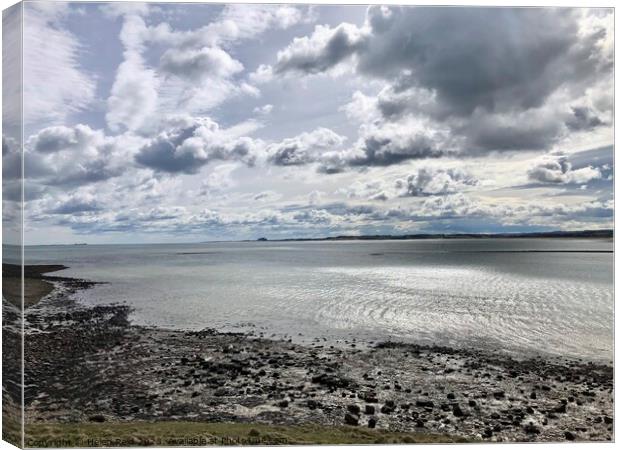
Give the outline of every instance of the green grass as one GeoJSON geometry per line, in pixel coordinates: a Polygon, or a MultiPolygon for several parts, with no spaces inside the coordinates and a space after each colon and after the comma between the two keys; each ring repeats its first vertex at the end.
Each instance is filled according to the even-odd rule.
{"type": "Polygon", "coordinates": [[[256,424],[161,421],[155,422],[110,423],[39,423],[26,425],[26,447],[88,447],[143,446],[147,445],[170,446],[243,445],[340,444],[434,443],[467,442],[462,438],[426,433],[403,433],[348,426],[329,427],[311,424],[295,426],[280,426],[256,424]]]}

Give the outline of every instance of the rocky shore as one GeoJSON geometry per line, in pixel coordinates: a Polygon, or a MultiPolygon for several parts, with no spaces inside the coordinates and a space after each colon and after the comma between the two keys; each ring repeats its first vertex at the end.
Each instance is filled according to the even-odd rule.
{"type": "Polygon", "coordinates": [[[92,285],[89,281],[55,277],[54,291],[26,312],[25,367],[26,423],[107,423],[139,421],[192,421],[295,425],[307,423],[431,433],[492,441],[608,441],[613,439],[613,368],[609,365],[556,358],[515,359],[498,353],[384,342],[365,349],[344,349],[322,345],[304,346],[237,333],[223,333],[210,329],[188,332],[134,326],[128,321],[129,309],[123,305],[86,307],[71,300],[71,293],[92,285]]]}

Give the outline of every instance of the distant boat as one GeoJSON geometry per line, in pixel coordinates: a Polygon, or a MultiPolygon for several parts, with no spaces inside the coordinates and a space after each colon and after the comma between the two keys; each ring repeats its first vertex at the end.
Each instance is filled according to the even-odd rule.
{"type": "Polygon", "coordinates": [[[72,245],[79,246],[84,246],[88,244],[86,243],[75,243],[72,245]]]}

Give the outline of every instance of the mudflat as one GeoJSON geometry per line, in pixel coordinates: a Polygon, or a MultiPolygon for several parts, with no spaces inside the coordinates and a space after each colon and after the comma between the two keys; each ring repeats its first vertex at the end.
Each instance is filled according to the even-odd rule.
{"type": "MultiPolygon", "coordinates": [[[[54,287],[51,281],[55,277],[49,277],[44,274],[58,271],[68,268],[62,265],[26,265],[24,268],[24,306],[26,308],[35,304],[42,298],[51,293],[54,287]]],[[[2,290],[3,297],[19,308],[21,308],[21,266],[12,264],[3,263],[2,268],[3,287],[2,290]]]]}

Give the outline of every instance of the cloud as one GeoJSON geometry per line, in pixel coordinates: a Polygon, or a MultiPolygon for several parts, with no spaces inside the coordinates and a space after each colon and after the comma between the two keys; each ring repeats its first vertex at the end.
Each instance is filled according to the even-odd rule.
{"type": "Polygon", "coordinates": [[[200,49],[168,49],[162,56],[160,60],[160,68],[163,74],[174,75],[195,82],[199,82],[211,77],[228,78],[243,70],[243,65],[238,61],[234,59],[222,49],[214,48],[204,47],[200,49]]]}
{"type": "Polygon", "coordinates": [[[574,131],[590,130],[605,124],[601,118],[595,113],[592,108],[585,106],[578,107],[572,107],[572,116],[566,122],[567,127],[574,131]]]}
{"type": "Polygon", "coordinates": [[[144,36],[148,30],[144,20],[138,14],[130,14],[125,16],[120,36],[121,41],[124,47],[124,59],[118,68],[110,95],[107,101],[108,107],[106,118],[109,127],[114,131],[125,129],[133,131],[148,127],[158,106],[158,90],[160,82],[155,71],[147,67],[142,55],[144,36]]]}
{"type": "Polygon", "coordinates": [[[362,198],[372,200],[384,201],[391,197],[390,193],[386,192],[387,188],[383,180],[379,180],[363,181],[357,180],[348,187],[341,189],[337,192],[345,194],[349,198],[362,198]]]}
{"type": "Polygon", "coordinates": [[[82,151],[86,151],[91,145],[96,145],[105,139],[103,133],[92,129],[85,125],[79,124],[74,127],[58,126],[54,126],[46,128],[30,138],[28,143],[35,151],[43,153],[53,153],[68,149],[73,149],[82,151]]]}
{"type": "Polygon", "coordinates": [[[270,202],[278,200],[283,197],[282,196],[282,195],[276,192],[270,190],[268,191],[263,191],[258,193],[253,196],[253,200],[255,201],[262,202],[270,202]]]}
{"type": "Polygon", "coordinates": [[[59,126],[48,127],[41,130],[27,139],[24,151],[24,158],[25,178],[31,182],[37,182],[47,186],[53,186],[66,188],[104,181],[122,174],[128,167],[126,158],[132,154],[132,147],[136,146],[142,139],[124,135],[113,137],[106,136],[102,130],[95,130],[86,125],[78,124],[73,127],[59,126]]]}
{"type": "Polygon", "coordinates": [[[352,153],[348,155],[346,159],[348,164],[354,166],[386,166],[414,159],[422,159],[442,156],[448,153],[449,149],[444,146],[443,142],[445,138],[440,131],[424,128],[422,124],[408,123],[409,126],[400,124],[386,124],[382,126],[374,126],[365,130],[352,153]]]}
{"type": "Polygon", "coordinates": [[[244,68],[242,63],[231,56],[231,48],[242,40],[251,39],[273,28],[284,29],[307,19],[301,8],[289,6],[255,5],[226,5],[216,19],[202,27],[190,30],[175,30],[166,22],[146,24],[144,17],[148,15],[149,8],[120,8],[105,9],[110,17],[123,16],[123,25],[120,36],[124,49],[124,60],[119,67],[108,103],[107,121],[112,130],[119,131],[124,128],[143,133],[149,133],[156,129],[163,111],[174,111],[178,113],[202,114],[234,96],[240,95],[259,96],[258,88],[240,78],[244,68]],[[145,55],[152,57],[147,51],[159,56],[159,64],[152,68],[147,64],[145,55]]]}
{"type": "Polygon", "coordinates": [[[333,28],[321,26],[309,37],[296,38],[290,45],[279,53],[275,68],[278,73],[293,71],[310,74],[326,71],[354,55],[354,65],[357,73],[390,81],[400,78],[401,88],[416,87],[434,91],[446,114],[469,115],[479,107],[491,112],[539,107],[551,93],[565,82],[583,81],[612,67],[596,45],[605,37],[605,29],[598,29],[585,36],[579,36],[579,13],[574,10],[550,8],[440,8],[385,6],[370,6],[364,24],[360,27],[345,23],[333,28]],[[570,72],[561,67],[573,67],[570,72]]]}
{"type": "Polygon", "coordinates": [[[476,185],[480,182],[475,177],[461,169],[456,168],[450,169],[423,167],[403,179],[396,180],[396,186],[400,191],[400,196],[405,197],[413,197],[435,195],[444,195],[458,192],[476,185]]]}
{"type": "Polygon", "coordinates": [[[602,177],[601,171],[597,168],[590,166],[583,167],[574,170],[567,154],[559,152],[554,152],[539,158],[533,166],[527,172],[528,177],[531,181],[546,184],[583,184],[602,177]]]}
{"type": "Polygon", "coordinates": [[[259,149],[263,147],[261,142],[247,137],[235,137],[212,120],[207,118],[194,119],[192,123],[175,127],[162,133],[141,148],[135,157],[136,163],[160,172],[193,174],[198,172],[202,167],[211,161],[217,160],[226,161],[240,161],[250,165],[254,165],[259,149]]]}
{"type": "Polygon", "coordinates": [[[86,213],[96,212],[102,210],[102,206],[97,202],[96,198],[91,194],[79,193],[70,196],[64,200],[58,202],[51,208],[47,212],[50,214],[57,214],[64,215],[86,213]]]}
{"type": "Polygon", "coordinates": [[[508,114],[479,114],[475,113],[469,121],[461,127],[454,126],[454,133],[460,133],[465,139],[465,145],[472,154],[494,151],[539,150],[546,150],[564,134],[563,124],[555,115],[541,109],[531,109],[523,112],[508,114]]]}
{"type": "Polygon", "coordinates": [[[232,176],[232,172],[240,166],[236,163],[227,163],[225,164],[221,164],[213,168],[211,171],[201,183],[200,188],[200,194],[209,196],[214,195],[221,195],[222,192],[234,186],[235,182],[232,176]]]}
{"type": "Polygon", "coordinates": [[[271,104],[265,104],[265,105],[258,107],[254,108],[253,112],[256,114],[262,115],[266,115],[270,114],[273,110],[274,106],[271,104]]]}
{"type": "Polygon", "coordinates": [[[230,4],[225,7],[220,20],[225,23],[233,23],[237,28],[239,38],[250,38],[260,34],[272,28],[285,29],[289,28],[299,23],[308,22],[314,20],[311,8],[306,8],[305,11],[298,7],[290,5],[230,4]]]}
{"type": "Polygon", "coordinates": [[[72,11],[67,3],[57,3],[51,8],[45,3],[35,2],[24,5],[23,54],[23,102],[25,106],[23,112],[25,124],[41,124],[45,125],[62,122],[71,114],[84,110],[91,105],[95,99],[96,84],[95,77],[82,68],[80,60],[84,49],[76,37],[64,25],[65,17],[72,11]]]}
{"type": "Polygon", "coordinates": [[[283,141],[270,145],[267,149],[269,156],[269,161],[276,165],[283,166],[291,166],[302,165],[320,161],[324,158],[324,153],[334,150],[343,144],[346,138],[337,134],[331,130],[326,128],[318,128],[311,132],[306,132],[291,138],[284,139],[283,141]]]}
{"type": "Polygon", "coordinates": [[[297,38],[279,52],[275,65],[261,67],[257,73],[276,76],[354,73],[366,80],[382,83],[384,87],[374,96],[355,91],[350,103],[341,108],[348,117],[363,124],[361,142],[353,151],[362,152],[358,165],[390,165],[409,159],[442,156],[446,151],[420,136],[405,143],[399,129],[414,119],[441,128],[450,142],[450,149],[464,156],[491,152],[547,150],[570,137],[572,133],[591,130],[611,123],[609,106],[600,94],[610,89],[613,58],[609,43],[613,40],[610,10],[597,10],[599,18],[593,19],[593,12],[574,9],[492,8],[452,8],[369,6],[363,25],[317,26],[312,34],[297,38]],[[367,135],[370,127],[380,139],[367,135]]]}
{"type": "Polygon", "coordinates": [[[291,71],[307,74],[315,74],[327,71],[364,48],[365,40],[365,33],[356,26],[348,23],[342,23],[333,29],[323,25],[317,25],[312,35],[308,37],[295,38],[291,44],[277,53],[277,61],[274,72],[280,74],[291,71]]]}
{"type": "Polygon", "coordinates": [[[466,191],[480,184],[479,180],[467,171],[459,168],[447,168],[428,166],[423,166],[415,169],[407,175],[395,179],[384,176],[369,180],[356,180],[349,187],[340,189],[336,192],[346,195],[350,199],[358,198],[383,201],[396,198],[413,197],[443,196],[466,191]]]}

